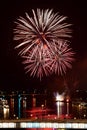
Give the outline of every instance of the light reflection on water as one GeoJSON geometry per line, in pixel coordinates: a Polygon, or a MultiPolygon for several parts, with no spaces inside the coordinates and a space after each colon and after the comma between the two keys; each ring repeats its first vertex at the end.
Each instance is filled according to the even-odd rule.
{"type": "Polygon", "coordinates": [[[17,119],[24,118],[28,118],[32,117],[30,116],[34,114],[38,115],[40,114],[41,117],[45,114],[46,117],[47,115],[47,118],[50,114],[58,116],[56,117],[58,118],[63,117],[70,114],[70,107],[69,102],[61,101],[55,101],[50,104],[53,104],[54,108],[49,107],[49,105],[47,103],[46,96],[45,98],[41,98],[37,99],[36,98],[34,94],[30,97],[29,96],[27,97],[25,96],[23,97],[19,94],[16,96],[13,95],[13,96],[9,98],[8,103],[8,107],[9,105],[8,109],[6,106],[3,110],[4,111],[4,115],[3,118],[6,119],[17,119]],[[32,110],[36,110],[35,111],[37,110],[37,112],[35,113],[32,112],[32,110]],[[38,100],[41,100],[41,102],[38,102],[38,100]],[[40,110],[39,113],[39,114],[38,114],[38,110],[40,110]]]}

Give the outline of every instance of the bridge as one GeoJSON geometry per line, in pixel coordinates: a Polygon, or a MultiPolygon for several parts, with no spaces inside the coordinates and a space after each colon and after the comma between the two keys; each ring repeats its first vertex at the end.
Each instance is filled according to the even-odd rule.
{"type": "Polygon", "coordinates": [[[36,120],[34,119],[35,120],[31,119],[33,120],[29,119],[14,119],[12,120],[0,120],[0,128],[52,128],[67,129],[87,129],[87,120],[85,119],[56,119],[54,120],[50,119],[52,120],[48,119],[50,120],[46,119],[48,120],[44,119],[46,120],[42,119],[43,120],[39,119],[41,120],[37,119],[36,120]]]}

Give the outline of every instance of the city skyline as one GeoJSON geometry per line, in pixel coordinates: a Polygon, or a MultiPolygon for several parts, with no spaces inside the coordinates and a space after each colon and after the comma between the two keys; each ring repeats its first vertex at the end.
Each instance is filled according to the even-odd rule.
{"type": "Polygon", "coordinates": [[[7,3],[3,1],[1,4],[1,9],[0,13],[1,19],[0,24],[1,22],[1,40],[0,45],[1,43],[0,50],[0,60],[1,58],[0,65],[0,86],[1,90],[12,90],[19,89],[17,90],[24,89],[48,89],[52,91],[64,89],[64,85],[66,84],[71,90],[79,87],[82,89],[86,89],[87,91],[87,72],[86,74],[87,68],[87,50],[86,43],[87,45],[86,31],[87,27],[86,22],[87,22],[86,13],[87,9],[86,8],[86,3],[70,1],[65,2],[64,0],[60,1],[48,1],[50,0],[44,1],[38,1],[36,2],[33,0],[29,2],[27,0],[25,1],[15,1],[17,0],[11,2],[9,0],[7,3]],[[73,50],[76,54],[75,55],[75,61],[72,66],[72,70],[67,70],[66,75],[63,76],[63,77],[56,75],[53,74],[52,76],[44,77],[41,82],[40,80],[35,77],[35,78],[30,77],[29,74],[25,74],[24,68],[22,64],[21,65],[21,60],[19,56],[17,54],[16,50],[14,50],[13,32],[14,22],[19,16],[25,16],[25,12],[26,12],[30,13],[32,8],[34,9],[38,8],[45,9],[50,8],[54,9],[55,12],[58,12],[63,15],[68,17],[69,22],[72,24],[73,32],[71,43],[71,46],[73,50]]]}

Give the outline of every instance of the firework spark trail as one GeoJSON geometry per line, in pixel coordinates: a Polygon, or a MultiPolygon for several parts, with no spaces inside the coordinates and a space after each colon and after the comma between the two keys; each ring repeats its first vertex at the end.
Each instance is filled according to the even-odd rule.
{"type": "Polygon", "coordinates": [[[19,18],[16,23],[16,27],[14,30],[14,40],[16,40],[21,43],[19,44],[14,48],[21,50],[19,51],[19,55],[24,59],[25,69],[32,74],[29,75],[40,77],[40,80],[44,75],[48,75],[54,72],[60,74],[62,74],[66,72],[66,69],[71,67],[71,62],[73,61],[73,57],[72,59],[74,52],[73,54],[71,47],[70,49],[67,43],[68,42],[68,38],[72,37],[71,36],[71,29],[68,27],[72,25],[65,22],[67,17],[61,16],[57,13],[53,13],[53,10],[48,10],[50,9],[44,10],[37,9],[37,10],[36,14],[34,10],[32,10],[33,14],[33,17],[30,17],[26,12],[26,18],[20,17],[19,18]]]}

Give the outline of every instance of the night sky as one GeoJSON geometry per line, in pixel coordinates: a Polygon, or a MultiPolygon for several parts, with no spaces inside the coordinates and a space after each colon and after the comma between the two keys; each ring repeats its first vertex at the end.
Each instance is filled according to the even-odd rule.
{"type": "Polygon", "coordinates": [[[11,0],[13,1],[7,0],[1,0],[0,3],[0,90],[7,90],[5,91],[14,90],[24,90],[26,89],[31,91],[32,90],[36,89],[42,91],[45,89],[47,89],[51,91],[62,91],[65,89],[64,85],[64,81],[66,81],[65,84],[67,84],[67,85],[71,91],[75,91],[73,90],[78,88],[87,90],[87,6],[86,2],[78,0],[28,0],[11,0]],[[33,8],[34,9],[38,8],[45,9],[49,8],[51,9],[53,8],[55,12],[60,12],[61,15],[68,16],[68,22],[73,24],[72,28],[73,30],[72,38],[71,40],[71,44],[70,44],[72,48],[75,53],[75,60],[72,65],[72,69],[67,70],[67,71],[66,75],[62,76],[53,75],[48,77],[44,77],[41,81],[35,77],[35,78],[30,77],[29,74],[25,74],[25,72],[22,63],[21,65],[21,60],[20,56],[17,55],[17,51],[15,50],[14,49],[15,43],[13,40],[13,35],[14,21],[20,16],[25,16],[25,12],[31,14],[31,9],[33,8]]]}

